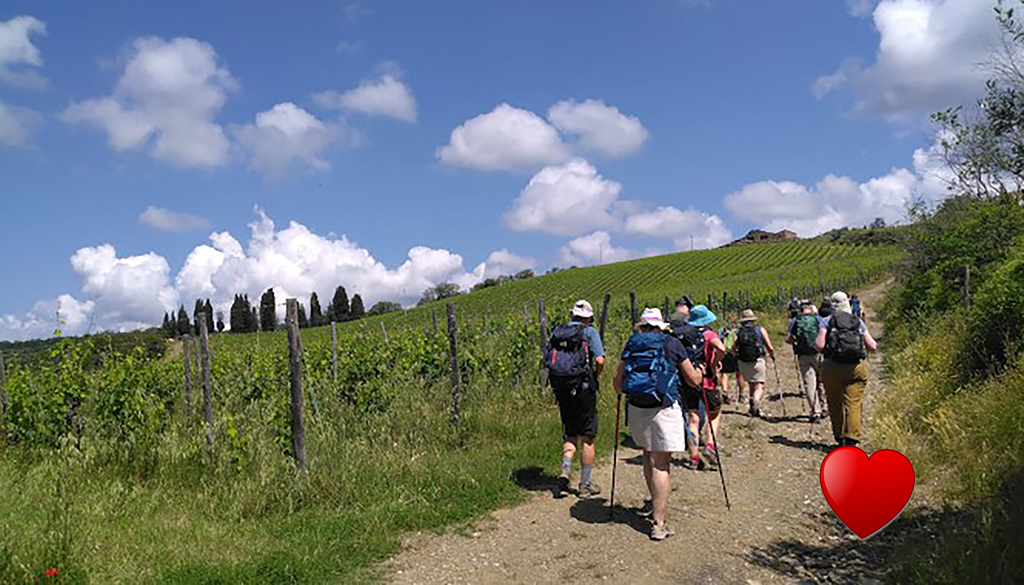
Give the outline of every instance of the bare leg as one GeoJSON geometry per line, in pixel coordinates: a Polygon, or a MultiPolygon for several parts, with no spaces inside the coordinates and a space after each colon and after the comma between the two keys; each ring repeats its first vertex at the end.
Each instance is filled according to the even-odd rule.
{"type": "Polygon", "coordinates": [[[650,484],[653,507],[653,519],[656,526],[661,527],[665,526],[668,498],[671,491],[669,465],[671,453],[665,452],[650,452],[650,458],[652,471],[650,484]]]}
{"type": "Polygon", "coordinates": [[[693,441],[688,445],[689,449],[689,454],[691,458],[699,456],[698,455],[699,419],[699,412],[696,410],[689,410],[687,413],[687,422],[693,441]]]}
{"type": "Polygon", "coordinates": [[[581,447],[581,464],[591,466],[594,464],[595,458],[595,452],[594,437],[583,437],[580,439],[582,443],[581,447]]]}

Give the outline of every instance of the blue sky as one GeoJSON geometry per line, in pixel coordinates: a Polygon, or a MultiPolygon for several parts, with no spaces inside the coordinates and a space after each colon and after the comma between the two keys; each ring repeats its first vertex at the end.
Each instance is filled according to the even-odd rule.
{"type": "Polygon", "coordinates": [[[843,225],[863,225],[878,217],[897,222],[907,199],[942,197],[940,167],[926,113],[979,96],[995,29],[990,6],[979,0],[740,1],[438,2],[359,0],[298,3],[51,3],[8,1],[0,8],[0,192],[3,214],[0,340],[50,334],[58,298],[67,331],[132,328],[159,320],[164,311],[202,295],[224,309],[238,291],[254,296],[271,285],[284,296],[328,295],[337,283],[368,299],[414,302],[424,287],[449,279],[467,287],[483,278],[526,268],[593,264],[682,249],[720,245],[754,227],[790,228],[807,237],[843,225]]]}

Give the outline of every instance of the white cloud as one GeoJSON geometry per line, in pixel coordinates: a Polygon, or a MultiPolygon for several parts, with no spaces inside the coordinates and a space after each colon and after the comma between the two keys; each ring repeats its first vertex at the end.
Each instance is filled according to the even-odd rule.
{"type": "Polygon", "coordinates": [[[574,100],[564,100],[551,107],[548,113],[548,118],[554,126],[564,133],[578,136],[578,147],[584,150],[595,151],[610,157],[621,157],[637,152],[648,138],[650,134],[637,117],[624,115],[615,107],[606,105],[600,100],[589,99],[579,103],[574,100]]]}
{"type": "Polygon", "coordinates": [[[68,123],[88,123],[99,127],[107,133],[110,146],[117,150],[148,148],[151,155],[158,160],[180,167],[213,167],[226,164],[229,152],[229,142],[222,128],[214,119],[237,84],[209,44],[189,38],[177,38],[167,41],[153,36],[135,40],[124,71],[112,95],[72,104],[60,116],[68,123]]]}
{"type": "Polygon", "coordinates": [[[210,222],[205,218],[186,213],[174,212],[166,209],[153,206],[149,206],[139,217],[139,221],[161,231],[182,232],[209,228],[210,222]]]}
{"type": "Polygon", "coordinates": [[[41,89],[46,87],[48,81],[34,69],[43,65],[42,54],[29,38],[33,32],[44,36],[47,32],[45,23],[31,16],[18,16],[6,21],[0,21],[0,81],[25,89],[41,89]]]}
{"type": "Polygon", "coordinates": [[[354,144],[358,140],[355,131],[348,128],[343,122],[326,124],[293,103],[278,103],[269,110],[257,114],[254,123],[234,127],[233,132],[241,146],[249,153],[249,168],[266,173],[270,177],[280,178],[295,162],[303,163],[314,170],[325,171],[331,166],[321,156],[322,151],[334,142],[347,141],[354,144]]]}
{"type": "Polygon", "coordinates": [[[558,253],[558,263],[562,268],[573,266],[579,267],[618,262],[640,257],[642,255],[625,248],[612,246],[610,233],[603,231],[597,231],[590,234],[573,239],[560,249],[558,253]]]}
{"type": "Polygon", "coordinates": [[[913,156],[914,169],[897,168],[886,174],[860,183],[849,177],[830,174],[811,187],[791,182],[764,181],[747,185],[725,197],[724,204],[736,217],[756,223],[771,231],[789,229],[804,237],[810,237],[839,227],[860,227],[881,218],[890,224],[904,222],[907,205],[919,198],[933,205],[947,195],[946,185],[951,173],[940,158],[941,147],[938,139],[929,149],[916,149],[913,156]]]}
{"type": "Polygon", "coordinates": [[[87,334],[95,303],[91,301],[80,301],[67,294],[63,294],[53,299],[38,301],[31,311],[22,316],[17,316],[8,314],[0,315],[0,340],[21,340],[51,338],[59,328],[63,336],[87,334]],[[58,325],[58,310],[60,321],[58,325]]]}
{"type": "Polygon", "coordinates": [[[446,164],[489,170],[522,171],[566,161],[570,156],[570,149],[564,142],[556,129],[534,113],[502,103],[489,112],[473,118],[452,130],[449,144],[437,150],[437,158],[446,164]]]}
{"type": "Polygon", "coordinates": [[[160,323],[164,312],[176,308],[178,295],[169,283],[170,267],[164,258],[152,252],[142,255],[118,258],[114,247],[108,244],[98,246],[81,248],[71,256],[72,267],[84,280],[82,292],[94,300],[97,323],[107,327],[136,323],[160,323]]]}
{"type": "Polygon", "coordinates": [[[42,122],[42,116],[37,112],[29,108],[7,104],[0,100],[0,144],[12,147],[27,147],[31,142],[31,138],[37,128],[42,122]]]}
{"type": "Polygon", "coordinates": [[[313,95],[313,100],[323,107],[341,109],[360,112],[372,116],[384,116],[407,122],[415,122],[417,118],[417,103],[410,88],[392,73],[386,73],[377,79],[364,81],[356,88],[346,92],[326,91],[313,95]]]}
{"type": "MultiPolygon", "coordinates": [[[[820,98],[849,82],[858,96],[853,111],[864,115],[881,116],[891,122],[907,124],[921,121],[924,115],[941,108],[971,102],[983,93],[986,74],[984,66],[992,56],[998,40],[998,29],[992,10],[992,2],[981,0],[882,0],[873,8],[873,22],[879,34],[879,43],[874,63],[864,68],[845,62],[836,73],[818,78],[813,89],[820,98]]],[[[870,8],[869,2],[852,2],[852,10],[864,12],[870,8]]]]}
{"type": "Polygon", "coordinates": [[[488,278],[495,278],[499,276],[510,276],[527,269],[534,269],[537,263],[535,259],[517,255],[504,248],[493,252],[484,261],[478,264],[472,272],[459,275],[455,278],[454,282],[464,289],[468,290],[474,285],[488,278]]]}
{"type": "Polygon", "coordinates": [[[626,233],[671,239],[677,250],[689,250],[691,245],[696,249],[713,248],[731,241],[733,236],[720,217],[702,212],[691,208],[684,211],[674,207],[659,207],[654,211],[629,215],[622,230],[626,233]]]}
{"type": "Polygon", "coordinates": [[[619,183],[603,178],[591,164],[581,159],[575,159],[563,165],[546,167],[533,176],[505,216],[505,222],[512,229],[522,231],[538,231],[560,235],[579,235],[598,228],[612,227],[615,222],[612,212],[612,207],[623,188],[619,183]]]}

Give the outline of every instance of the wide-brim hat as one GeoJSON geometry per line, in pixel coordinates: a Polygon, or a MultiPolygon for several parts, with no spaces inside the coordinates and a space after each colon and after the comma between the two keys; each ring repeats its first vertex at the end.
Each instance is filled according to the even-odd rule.
{"type": "Polygon", "coordinates": [[[695,306],[691,309],[688,324],[695,327],[702,327],[714,322],[717,320],[717,316],[704,305],[702,304],[695,306]]]}
{"type": "Polygon", "coordinates": [[[643,312],[639,320],[638,325],[649,325],[654,326],[664,331],[669,330],[669,324],[665,322],[660,309],[656,308],[646,308],[643,312]]]}
{"type": "Polygon", "coordinates": [[[741,313],[739,322],[754,321],[757,319],[756,314],[750,309],[746,309],[741,313]]]}
{"type": "Polygon", "coordinates": [[[594,314],[592,307],[588,301],[584,300],[579,300],[574,305],[571,311],[572,316],[583,318],[592,318],[594,314]]]}
{"type": "Polygon", "coordinates": [[[848,313],[852,311],[848,295],[842,291],[836,291],[831,297],[831,301],[836,310],[848,313]]]}
{"type": "Polygon", "coordinates": [[[691,299],[686,295],[681,295],[676,301],[676,306],[684,305],[691,309],[692,309],[694,305],[691,299]]]}

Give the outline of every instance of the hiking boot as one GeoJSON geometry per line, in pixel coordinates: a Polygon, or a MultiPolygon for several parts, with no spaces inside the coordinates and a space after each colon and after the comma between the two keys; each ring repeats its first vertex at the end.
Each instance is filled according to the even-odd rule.
{"type": "Polygon", "coordinates": [[[687,458],[689,459],[683,465],[689,469],[699,471],[703,471],[707,469],[707,465],[704,460],[701,459],[699,455],[687,458]]]}
{"type": "Polygon", "coordinates": [[[650,539],[656,541],[661,541],[672,536],[676,533],[671,529],[666,526],[662,525],[663,526],[654,525],[651,532],[650,539]]]}
{"type": "Polygon", "coordinates": [[[713,445],[706,445],[702,451],[701,456],[704,462],[706,462],[707,466],[713,470],[717,469],[717,455],[715,446],[713,445]]]}
{"type": "Polygon", "coordinates": [[[570,484],[571,470],[565,470],[563,469],[558,478],[556,495],[559,497],[564,497],[570,492],[570,484]]]}
{"type": "Polygon", "coordinates": [[[732,400],[728,392],[723,392],[722,395],[722,402],[727,405],[732,403],[732,400]]]}
{"type": "Polygon", "coordinates": [[[756,418],[760,418],[759,406],[755,402],[751,401],[748,413],[750,417],[756,418]]]}
{"type": "Polygon", "coordinates": [[[580,483],[577,496],[581,498],[586,498],[600,494],[601,490],[600,486],[592,480],[587,483],[580,483]]]}
{"type": "Polygon", "coordinates": [[[650,500],[645,500],[644,504],[641,508],[637,510],[637,515],[643,518],[652,518],[653,514],[653,502],[650,500]]]}

